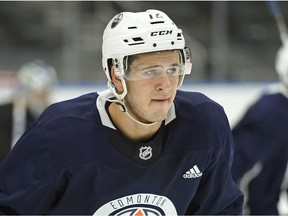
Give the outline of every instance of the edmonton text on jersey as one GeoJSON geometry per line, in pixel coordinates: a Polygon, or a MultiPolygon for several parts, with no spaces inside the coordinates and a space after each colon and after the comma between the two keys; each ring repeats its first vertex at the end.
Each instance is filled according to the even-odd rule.
{"type": "Polygon", "coordinates": [[[168,213],[170,216],[172,211],[172,215],[177,215],[176,209],[174,205],[169,198],[162,196],[154,194],[140,193],[142,194],[135,194],[116,199],[112,201],[108,202],[97,210],[94,214],[95,215],[104,215],[102,214],[109,215],[123,215],[124,211],[126,213],[131,212],[129,213],[140,211],[146,212],[150,212],[149,216],[150,215],[156,215],[160,214],[161,215],[165,215],[168,213]]]}

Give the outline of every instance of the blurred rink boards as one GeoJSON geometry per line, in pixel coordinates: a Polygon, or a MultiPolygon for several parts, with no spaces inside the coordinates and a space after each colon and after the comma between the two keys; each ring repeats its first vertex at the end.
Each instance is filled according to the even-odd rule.
{"type": "MultiPolygon", "coordinates": [[[[203,93],[223,106],[229,121],[232,128],[242,116],[250,104],[254,102],[262,93],[267,87],[274,83],[268,82],[188,82],[184,82],[180,89],[190,91],[199,92],[203,93]]],[[[93,92],[99,92],[103,90],[107,89],[105,82],[85,83],[61,83],[56,86],[53,91],[51,95],[51,103],[57,102],[79,96],[86,93],[93,92]]],[[[13,84],[5,82],[7,83],[0,82],[0,105],[6,102],[11,100],[13,93],[13,84]]]]}

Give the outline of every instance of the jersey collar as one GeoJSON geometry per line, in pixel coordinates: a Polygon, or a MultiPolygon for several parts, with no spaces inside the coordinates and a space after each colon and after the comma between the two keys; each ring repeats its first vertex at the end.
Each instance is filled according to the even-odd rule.
{"type": "MultiPolygon", "coordinates": [[[[96,102],[96,106],[99,112],[102,124],[103,125],[105,126],[113,129],[116,130],[115,126],[112,123],[106,111],[105,106],[106,102],[110,99],[109,98],[113,97],[113,95],[110,91],[109,89],[103,91],[98,93],[99,96],[98,97],[96,102]]],[[[165,125],[166,125],[176,118],[176,116],[175,107],[174,102],[168,112],[167,116],[165,120],[165,125]]]]}

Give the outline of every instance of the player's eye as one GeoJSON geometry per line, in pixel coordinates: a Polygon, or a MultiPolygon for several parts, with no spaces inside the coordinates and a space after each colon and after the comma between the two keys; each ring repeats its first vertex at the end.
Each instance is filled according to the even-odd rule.
{"type": "Polygon", "coordinates": [[[167,75],[169,76],[178,75],[178,68],[176,67],[170,67],[166,72],[167,75]]]}
{"type": "Polygon", "coordinates": [[[147,77],[147,78],[151,78],[156,77],[159,72],[157,72],[159,71],[155,69],[151,69],[149,70],[148,70],[144,72],[143,71],[143,75],[147,77]]]}

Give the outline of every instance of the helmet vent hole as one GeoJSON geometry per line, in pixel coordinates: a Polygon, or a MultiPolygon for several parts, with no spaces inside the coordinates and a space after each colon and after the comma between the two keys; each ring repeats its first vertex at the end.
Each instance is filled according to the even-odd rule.
{"type": "Polygon", "coordinates": [[[158,45],[155,43],[153,43],[153,47],[156,47],[158,45]]]}
{"type": "Polygon", "coordinates": [[[137,29],[137,26],[131,26],[129,27],[127,28],[129,29],[137,29]]]}
{"type": "Polygon", "coordinates": [[[136,38],[132,38],[132,40],[124,39],[124,42],[128,44],[126,45],[132,46],[136,45],[145,44],[144,40],[142,39],[144,38],[138,37],[134,37],[136,38]]]}
{"type": "Polygon", "coordinates": [[[177,40],[182,40],[182,34],[181,33],[177,33],[177,40]]]}
{"type": "Polygon", "coordinates": [[[144,40],[140,37],[135,37],[137,38],[133,38],[133,41],[137,42],[142,41],[144,40]]]}
{"type": "Polygon", "coordinates": [[[149,23],[153,25],[156,24],[161,24],[165,22],[163,21],[157,21],[153,22],[151,22],[149,23]]]}
{"type": "Polygon", "coordinates": [[[171,43],[171,45],[174,45],[175,44],[173,40],[171,43]]]}

